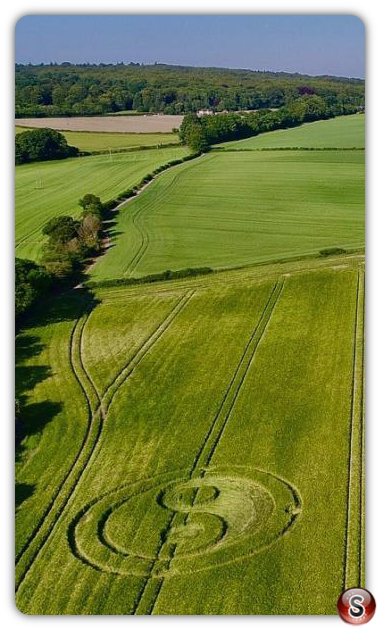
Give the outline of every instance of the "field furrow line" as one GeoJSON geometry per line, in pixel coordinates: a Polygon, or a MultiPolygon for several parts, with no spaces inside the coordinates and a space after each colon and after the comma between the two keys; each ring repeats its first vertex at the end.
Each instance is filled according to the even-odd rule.
{"type": "Polygon", "coordinates": [[[363,269],[363,293],[362,316],[362,354],[361,358],[362,366],[362,378],[361,423],[360,455],[361,467],[360,494],[360,538],[359,561],[359,570],[360,586],[365,587],[365,273],[363,269]]]}
{"type": "MultiPolygon", "coordinates": [[[[132,258],[126,269],[125,274],[131,274],[142,258],[149,244],[149,236],[147,232],[140,221],[140,217],[147,209],[157,206],[163,197],[167,195],[168,192],[172,187],[174,183],[179,177],[180,173],[174,175],[171,182],[165,187],[161,194],[157,194],[153,203],[151,202],[144,206],[133,215],[132,221],[136,229],[140,233],[141,243],[138,249],[132,258]]],[[[153,183],[157,178],[156,176],[152,181],[147,184],[146,187],[153,183]]]]}
{"type": "Polygon", "coordinates": [[[16,573],[16,592],[53,529],[54,525],[65,507],[71,494],[70,488],[73,488],[79,479],[83,468],[83,458],[85,466],[86,457],[90,457],[93,449],[93,443],[97,440],[101,430],[101,417],[97,410],[97,395],[95,390],[91,389],[91,382],[81,372],[81,361],[78,355],[84,328],[89,315],[85,314],[78,318],[73,328],[70,339],[69,350],[70,365],[75,378],[79,385],[84,396],[88,415],[88,422],[86,432],[80,448],[73,463],[35,529],[17,560],[16,573]],[[20,577],[17,570],[21,564],[20,577]],[[65,496],[61,497],[64,492],[65,496]]]}
{"type": "Polygon", "coordinates": [[[361,578],[362,515],[363,473],[362,453],[363,449],[363,430],[364,426],[363,413],[363,349],[364,341],[363,337],[364,323],[363,311],[364,297],[364,274],[359,271],[357,278],[355,316],[353,338],[353,347],[350,418],[348,453],[347,496],[347,504],[343,569],[343,590],[352,587],[359,586],[361,578]]]}
{"type": "Polygon", "coordinates": [[[190,290],[181,298],[170,312],[150,336],[134,354],[128,363],[116,376],[107,389],[102,399],[106,413],[107,413],[115,395],[120,387],[149,351],[152,347],[162,336],[169,327],[173,321],[186,306],[193,296],[196,290],[190,290]]]}
{"type": "MultiPolygon", "coordinates": [[[[283,288],[285,280],[283,279],[274,284],[259,320],[254,329],[244,349],[241,357],[215,416],[200,448],[195,458],[188,479],[205,476],[205,467],[209,465],[219,443],[236,401],[245,381],[246,376],[253,361],[258,347],[268,325],[283,288]]],[[[161,546],[157,553],[157,559],[151,570],[151,574],[146,579],[140,594],[137,599],[132,614],[141,614],[148,615],[152,614],[164,582],[164,577],[154,578],[155,566],[162,562],[160,555],[165,544],[165,535],[161,546]],[[151,582],[156,583],[154,587],[151,582]]],[[[169,531],[177,515],[174,511],[167,525],[167,531],[169,531]]],[[[175,544],[170,555],[172,560],[175,554],[175,544]]],[[[197,496],[196,490],[191,503],[194,504],[197,496]]],[[[167,570],[170,566],[171,560],[167,560],[167,570]]],[[[183,521],[184,526],[188,518],[188,513],[183,521]]]]}
{"type": "MultiPolygon", "coordinates": [[[[147,209],[151,209],[159,206],[162,199],[168,195],[168,193],[181,176],[189,170],[198,164],[198,157],[173,176],[172,180],[165,187],[161,193],[156,193],[154,201],[149,203],[136,212],[132,220],[135,227],[140,234],[141,238],[141,243],[137,251],[132,258],[125,271],[124,275],[132,273],[139,263],[147,250],[149,245],[149,232],[143,228],[143,224],[140,220],[141,216],[147,209]]],[[[141,190],[139,194],[141,193],[161,175],[159,174],[141,190]]],[[[165,172],[175,169],[184,164],[180,164],[172,167],[165,172]]],[[[208,156],[210,161],[214,156],[208,156]]]]}
{"type": "Polygon", "coordinates": [[[16,575],[16,593],[38,555],[51,534],[69,501],[73,496],[84,473],[90,464],[100,443],[101,434],[108,411],[116,392],[170,325],[175,318],[188,303],[195,291],[189,291],[183,296],[151,335],[136,352],[106,390],[101,399],[94,384],[84,365],[83,358],[83,335],[84,327],[88,319],[88,315],[82,318],[79,335],[76,333],[80,319],[74,327],[70,342],[70,363],[75,376],[84,394],[89,412],[89,422],[87,432],[80,451],[74,463],[51,503],[39,525],[34,537],[30,539],[30,548],[33,547],[30,561],[18,581],[16,575]],[[60,499],[59,495],[67,483],[71,484],[57,509],[55,504],[60,499]],[[77,351],[77,362],[73,359],[77,351]],[[78,465],[79,471],[74,470],[78,465]],[[82,458],[84,461],[80,469],[82,458]],[[90,392],[85,388],[89,386],[90,392]],[[75,478],[70,480],[71,475],[75,478]]]}
{"type": "Polygon", "coordinates": [[[284,284],[284,280],[275,284],[269,297],[258,323],[253,332],[245,349],[216,416],[210,428],[209,433],[196,458],[191,472],[191,476],[203,475],[203,468],[209,464],[219,442],[240,391],[243,385],[250,366],[254,358],[256,351],[270,320],[276,304],[282,291],[284,284]]]}

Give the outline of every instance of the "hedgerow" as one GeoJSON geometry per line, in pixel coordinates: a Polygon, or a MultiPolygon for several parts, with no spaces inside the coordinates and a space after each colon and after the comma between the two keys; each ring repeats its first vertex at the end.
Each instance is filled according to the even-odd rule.
{"type": "Polygon", "coordinates": [[[348,253],[346,252],[348,251],[343,248],[337,247],[331,247],[333,248],[328,248],[320,250],[319,253],[320,256],[324,257],[332,255],[338,255],[348,253]]]}
{"type": "Polygon", "coordinates": [[[132,277],[130,278],[118,278],[96,282],[90,281],[86,283],[86,287],[90,288],[99,287],[126,286],[130,285],[150,283],[168,280],[172,280],[200,275],[207,275],[215,271],[210,267],[200,267],[198,268],[189,268],[177,270],[166,270],[161,273],[151,274],[137,278],[132,277]]]}

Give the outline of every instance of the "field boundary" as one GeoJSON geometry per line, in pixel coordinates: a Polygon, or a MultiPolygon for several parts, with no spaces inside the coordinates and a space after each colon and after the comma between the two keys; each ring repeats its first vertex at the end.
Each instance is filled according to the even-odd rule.
{"type": "Polygon", "coordinates": [[[226,147],[220,147],[214,146],[209,150],[212,152],[255,152],[262,151],[260,152],[275,151],[365,151],[365,147],[297,147],[293,146],[273,147],[242,148],[226,147]]]}
{"type": "Polygon", "coordinates": [[[364,320],[363,312],[364,302],[364,273],[359,270],[357,276],[356,302],[353,341],[350,424],[349,429],[347,491],[347,505],[345,535],[345,544],[343,570],[343,591],[351,587],[360,585],[362,576],[362,540],[364,535],[362,510],[363,506],[363,437],[364,426],[363,411],[363,396],[364,320]]]}
{"type": "MultiPolygon", "coordinates": [[[[196,275],[209,275],[211,272],[214,277],[218,274],[233,272],[254,270],[269,267],[276,265],[288,264],[306,261],[325,261],[331,264],[342,260],[347,257],[355,257],[355,255],[364,255],[364,248],[345,245],[345,254],[326,256],[322,256],[319,252],[309,253],[297,256],[283,257],[277,259],[262,261],[234,267],[224,267],[216,268],[206,267],[207,271],[205,274],[200,273],[196,275]]],[[[168,270],[147,276],[135,277],[122,277],[106,279],[97,281],[91,280],[85,282],[85,286],[90,289],[125,288],[133,288],[137,286],[146,285],[150,285],[158,283],[166,283],[170,281],[183,280],[193,280],[193,273],[179,278],[163,277],[158,279],[151,280],[152,275],[163,275],[169,271],[173,273],[180,273],[184,271],[182,268],[177,270],[168,270]]],[[[309,270],[306,267],[302,270],[309,270]]],[[[126,202],[122,202],[122,206],[126,202]]]]}
{"type": "Polygon", "coordinates": [[[347,268],[356,269],[358,264],[358,259],[364,258],[363,248],[343,254],[325,257],[308,255],[294,259],[274,261],[266,263],[228,269],[213,269],[204,274],[191,274],[179,277],[158,279],[151,282],[140,282],[138,278],[133,280],[129,279],[114,281],[92,282],[86,283],[85,287],[99,293],[104,301],[108,301],[116,299],[124,300],[129,297],[137,294],[141,296],[158,295],[193,287],[203,289],[215,284],[222,285],[227,285],[231,283],[252,281],[257,282],[267,279],[274,279],[282,275],[293,275],[308,272],[317,272],[323,270],[334,269],[337,265],[344,264],[347,268]],[[310,261],[310,266],[292,267],[298,263],[306,263],[310,261]],[[108,290],[114,291],[107,296],[108,290]],[[263,271],[259,276],[255,273],[263,271]],[[106,292],[104,298],[102,292],[106,292]]]}
{"type": "Polygon", "coordinates": [[[361,537],[360,546],[360,584],[364,589],[365,585],[365,273],[363,268],[363,325],[362,362],[363,379],[362,400],[362,410],[361,443],[361,483],[360,506],[361,523],[360,524],[361,537]]]}

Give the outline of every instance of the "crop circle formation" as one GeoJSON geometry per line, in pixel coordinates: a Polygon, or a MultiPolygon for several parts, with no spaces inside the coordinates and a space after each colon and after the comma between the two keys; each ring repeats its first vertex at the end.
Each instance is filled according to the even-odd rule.
{"type": "Polygon", "coordinates": [[[80,511],[70,526],[69,539],[72,551],[80,560],[98,570],[121,575],[160,576],[189,573],[236,561],[264,550],[284,534],[293,524],[301,511],[301,500],[295,488],[287,481],[271,473],[255,469],[237,471],[222,469],[207,469],[194,476],[189,472],[168,474],[144,480],[138,483],[117,488],[95,499],[80,511]]]}

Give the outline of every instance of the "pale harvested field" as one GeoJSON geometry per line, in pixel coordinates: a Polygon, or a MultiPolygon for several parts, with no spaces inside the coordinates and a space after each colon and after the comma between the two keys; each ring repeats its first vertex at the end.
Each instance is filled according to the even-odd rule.
{"type": "Polygon", "coordinates": [[[46,127],[59,130],[111,132],[153,133],[162,132],[171,132],[173,128],[179,128],[184,117],[180,115],[143,115],[141,116],[122,116],[90,117],[32,118],[23,118],[15,119],[15,123],[19,126],[45,128],[46,127]]]}

